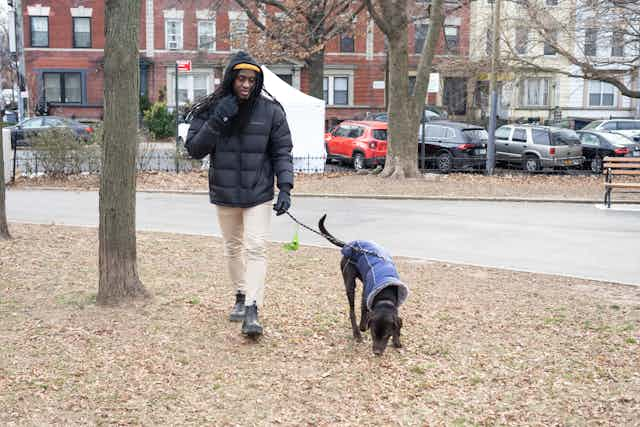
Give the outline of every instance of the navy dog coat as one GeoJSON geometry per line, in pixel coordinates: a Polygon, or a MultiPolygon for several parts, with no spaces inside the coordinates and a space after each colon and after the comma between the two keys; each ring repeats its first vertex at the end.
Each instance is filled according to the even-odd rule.
{"type": "Polygon", "coordinates": [[[368,241],[357,240],[347,243],[341,250],[342,255],[349,259],[355,265],[361,276],[363,281],[363,292],[368,310],[372,310],[372,304],[377,294],[388,286],[397,286],[398,290],[398,306],[402,304],[408,296],[409,291],[407,286],[400,279],[395,266],[389,254],[381,247],[375,243],[368,241]]]}

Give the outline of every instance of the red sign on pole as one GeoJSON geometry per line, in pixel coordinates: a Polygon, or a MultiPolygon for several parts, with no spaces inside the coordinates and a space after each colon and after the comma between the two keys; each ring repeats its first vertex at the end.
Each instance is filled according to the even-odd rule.
{"type": "Polygon", "coordinates": [[[191,71],[191,61],[189,60],[178,60],[176,61],[177,69],[178,71],[189,72],[191,71]]]}

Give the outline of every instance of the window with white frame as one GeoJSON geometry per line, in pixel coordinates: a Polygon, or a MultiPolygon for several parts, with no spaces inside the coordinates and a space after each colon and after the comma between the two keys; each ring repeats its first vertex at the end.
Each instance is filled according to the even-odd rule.
{"type": "Polygon", "coordinates": [[[444,31],[445,41],[447,50],[452,53],[457,53],[459,48],[459,26],[445,26],[444,31]]]}
{"type": "Polygon", "coordinates": [[[73,33],[73,48],[91,48],[91,17],[72,17],[73,33]]]}
{"type": "Polygon", "coordinates": [[[616,29],[612,31],[611,38],[611,57],[624,57],[624,30],[616,29]]]}
{"type": "Polygon", "coordinates": [[[171,50],[178,50],[183,48],[183,21],[178,19],[165,19],[165,37],[166,35],[165,43],[166,49],[171,50]]]}
{"type": "Polygon", "coordinates": [[[526,27],[517,27],[515,34],[515,48],[517,53],[523,55],[527,53],[528,47],[528,43],[529,29],[526,27]]]}
{"type": "Polygon", "coordinates": [[[520,87],[520,105],[524,107],[544,107],[549,105],[549,92],[550,82],[548,78],[530,78],[522,80],[520,87]]]}
{"type": "Polygon", "coordinates": [[[608,83],[597,81],[589,81],[589,106],[613,106],[615,101],[615,87],[608,83]]]}
{"type": "MultiPolygon", "coordinates": [[[[195,69],[191,72],[187,73],[179,73],[178,78],[178,100],[180,105],[191,104],[206,95],[213,92],[214,86],[213,73],[209,70],[195,69]]],[[[167,99],[169,107],[175,106],[175,78],[174,69],[172,66],[167,72],[167,99]]]]}
{"type": "Polygon", "coordinates": [[[544,55],[548,56],[552,56],[557,54],[556,50],[554,46],[555,45],[557,44],[558,36],[558,32],[556,31],[550,31],[547,36],[549,40],[545,40],[543,50],[544,55]]]}
{"type": "Polygon", "coordinates": [[[427,23],[415,23],[414,46],[414,53],[421,54],[424,45],[428,34],[429,26],[427,23]]]}
{"type": "Polygon", "coordinates": [[[49,29],[48,16],[30,16],[30,37],[31,47],[48,47],[49,43],[49,29]]]}
{"type": "Polygon", "coordinates": [[[213,51],[216,49],[215,40],[215,22],[211,20],[199,20],[198,23],[198,49],[213,51]]]}
{"type": "Polygon", "coordinates": [[[597,56],[598,28],[585,28],[584,52],[585,56],[597,56]]]}
{"type": "Polygon", "coordinates": [[[229,35],[230,49],[233,51],[247,49],[248,39],[248,17],[245,12],[231,11],[229,13],[229,26],[230,24],[229,35]]]}
{"type": "Polygon", "coordinates": [[[342,105],[346,106],[351,104],[349,95],[351,82],[351,76],[345,75],[332,75],[323,77],[323,95],[326,105],[342,105]]]}

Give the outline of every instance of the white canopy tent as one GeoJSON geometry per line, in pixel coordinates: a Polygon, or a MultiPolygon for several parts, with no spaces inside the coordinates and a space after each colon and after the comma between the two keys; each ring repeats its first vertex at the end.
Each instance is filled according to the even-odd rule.
{"type": "Polygon", "coordinates": [[[293,142],[294,170],[298,172],[314,173],[324,171],[326,153],[324,139],[325,101],[320,99],[310,96],[292,87],[263,65],[265,89],[284,107],[293,142]]]}

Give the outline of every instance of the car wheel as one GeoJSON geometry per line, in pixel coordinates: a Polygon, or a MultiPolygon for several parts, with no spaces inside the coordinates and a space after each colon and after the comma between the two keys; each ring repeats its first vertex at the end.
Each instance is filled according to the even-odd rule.
{"type": "Polygon", "coordinates": [[[540,170],[540,162],[538,158],[534,156],[530,155],[529,155],[524,158],[523,165],[523,169],[528,172],[536,172],[540,170]]]}
{"type": "Polygon", "coordinates": [[[439,171],[443,173],[450,173],[453,167],[453,159],[451,154],[447,152],[443,152],[438,155],[437,160],[437,166],[439,171]]]}
{"type": "Polygon", "coordinates": [[[365,168],[365,160],[364,156],[360,153],[355,153],[353,156],[353,166],[355,170],[361,170],[365,168]]]}
{"type": "Polygon", "coordinates": [[[602,166],[603,168],[602,160],[598,155],[591,160],[590,165],[591,171],[596,174],[598,174],[602,173],[602,166]]]}

